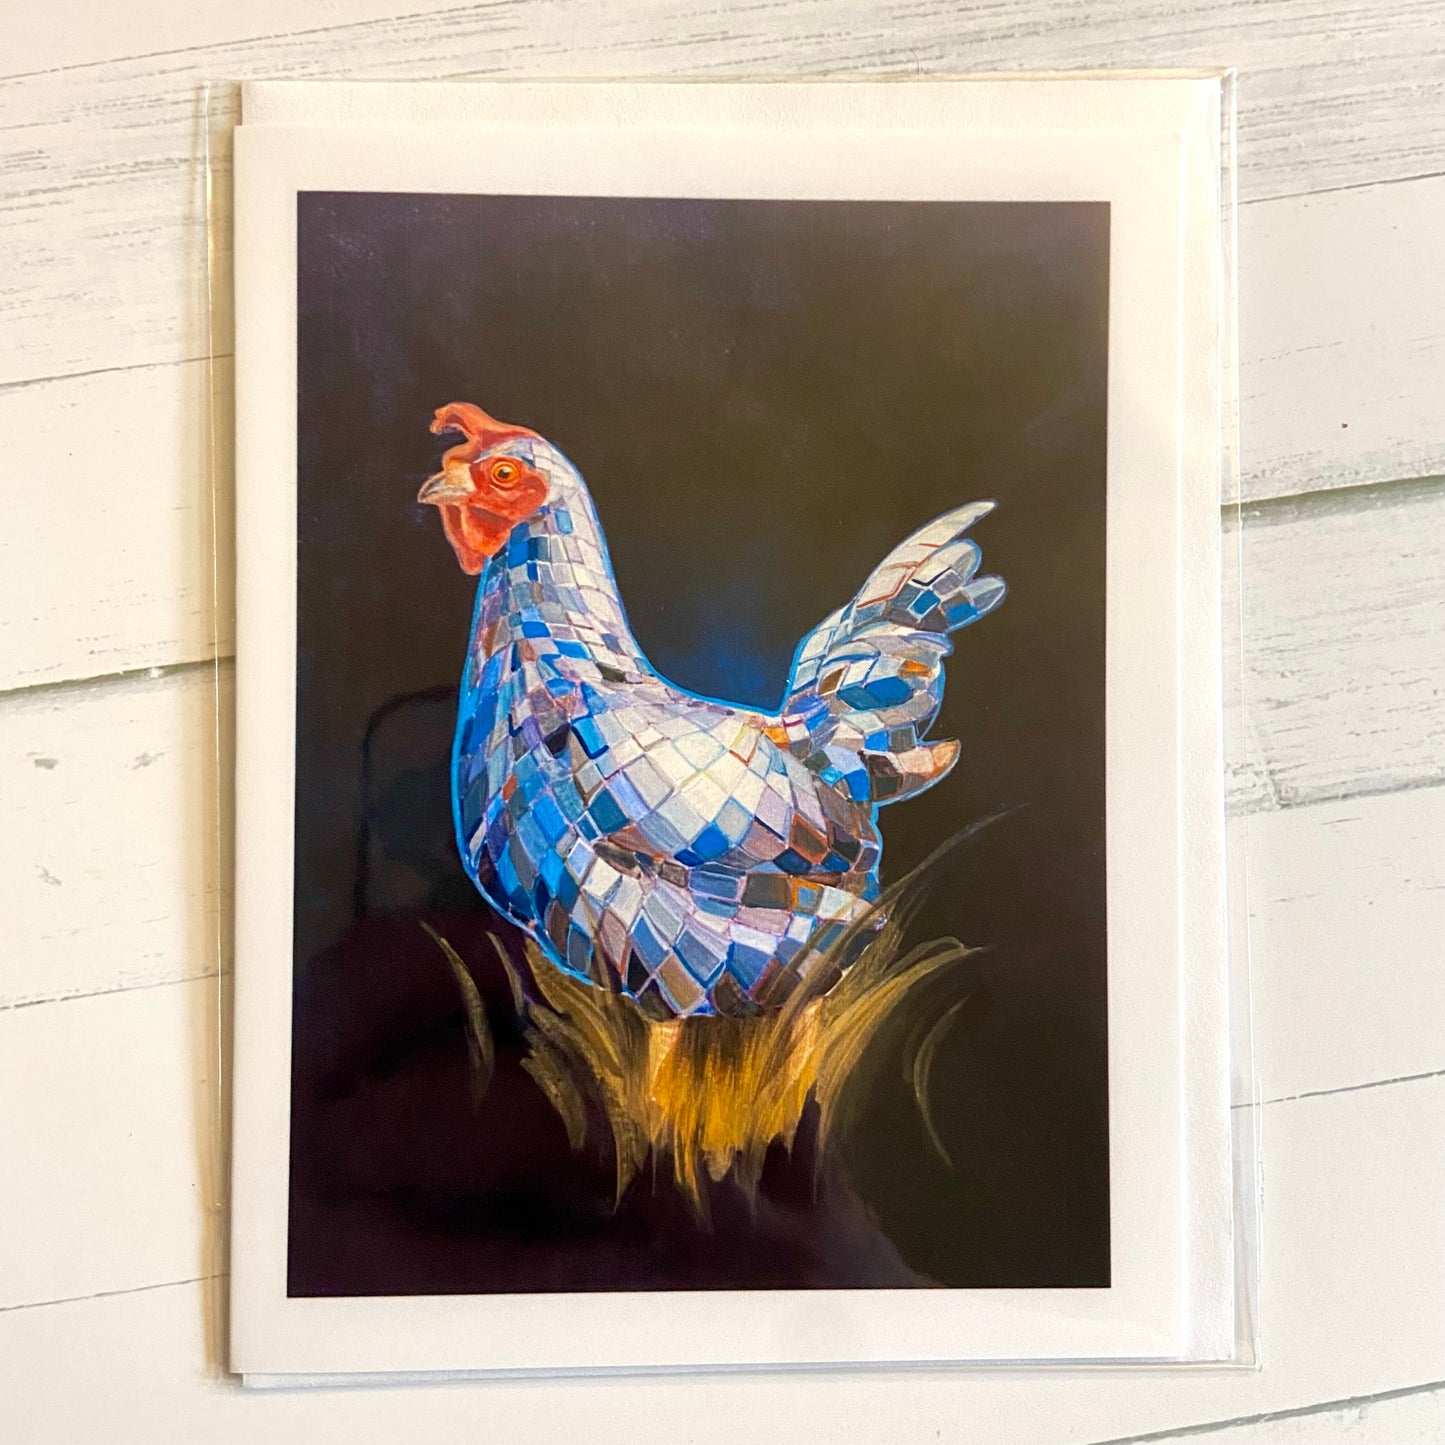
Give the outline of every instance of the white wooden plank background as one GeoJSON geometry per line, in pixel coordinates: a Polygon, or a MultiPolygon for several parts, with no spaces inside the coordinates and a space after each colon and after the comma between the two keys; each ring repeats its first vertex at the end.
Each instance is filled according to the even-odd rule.
{"type": "MultiPolygon", "coordinates": [[[[255,0],[248,4],[60,0],[0,16],[0,497],[0,798],[0,1159],[0,1441],[530,1439],[827,1439],[1081,1442],[1208,1435],[1226,1445],[1439,1441],[1445,1434],[1445,859],[1445,11],[1437,0],[1117,0],[1113,3],[782,0],[768,6],[641,0],[582,10],[535,0],[450,5],[414,0],[255,0]],[[227,389],[227,338],[206,332],[198,81],[328,72],[355,76],[916,73],[1154,63],[1240,66],[1242,514],[1226,521],[1242,562],[1244,630],[1231,676],[1233,845],[1248,852],[1265,1159],[1264,1368],[1256,1373],[947,1374],[507,1385],[245,1397],[218,1373],[224,1171],[216,1079],[227,907],[229,738],[214,750],[212,689],[229,705],[230,616],[211,607],[205,425],[208,349],[227,389]],[[104,465],[88,528],[107,545],[81,552],[51,485],[104,465]]],[[[218,516],[228,546],[228,483],[218,516]]]]}

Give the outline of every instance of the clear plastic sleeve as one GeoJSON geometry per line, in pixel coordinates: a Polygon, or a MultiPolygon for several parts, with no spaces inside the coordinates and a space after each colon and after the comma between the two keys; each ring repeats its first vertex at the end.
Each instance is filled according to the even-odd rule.
{"type": "MultiPolygon", "coordinates": [[[[217,1110],[234,1121],[229,1360],[246,1382],[805,1365],[1258,1367],[1260,1136],[1250,1011],[1247,811],[1227,804],[1228,781],[1246,776],[1237,394],[1233,71],[1046,73],[892,82],[213,84],[204,95],[212,415],[208,436],[218,658],[228,621],[233,447],[236,479],[236,1031],[230,1068],[229,987],[217,983],[217,1110]],[[989,723],[988,679],[1029,665],[973,652],[1001,598],[963,533],[976,522],[985,567],[1007,574],[1001,617],[1030,613],[1029,578],[1096,526],[1097,599],[1041,603],[1040,652],[1069,661],[1043,630],[1084,611],[1095,625],[1097,754],[1094,911],[1101,919],[1096,993],[1061,1011],[1004,923],[982,952],[921,942],[902,925],[918,911],[939,934],[987,931],[987,907],[948,925],[938,900],[977,880],[947,861],[917,909],[898,872],[956,833],[958,855],[1043,845],[1014,816],[1050,817],[1056,795],[990,779],[986,747],[1012,728],[1044,749],[1026,706],[1005,728],[989,723]],[[1047,1214],[1045,1169],[1006,1211],[980,1204],[1014,1166],[974,1108],[1034,1045],[1039,1112],[1016,1130],[1094,1139],[1097,1180],[1075,1186],[1104,1253],[952,1246],[946,1235],[1047,1214]],[[718,792],[717,826],[653,825],[641,781],[605,785],[709,708],[758,733],[745,757],[687,733],[673,786],[718,792]],[[541,671],[508,697],[536,755],[516,772],[472,741],[497,683],[484,646],[524,574],[537,594],[508,653],[541,671]],[[800,644],[780,710],[745,675],[763,595],[785,611],[812,586],[826,621],[800,644]],[[999,435],[978,408],[976,454],[905,423],[946,366],[996,392],[999,435]],[[765,745],[792,787],[830,789],[826,818],[801,801],[764,866],[742,844],[766,823],[748,761],[765,745]],[[623,481],[649,428],[719,507],[715,521],[667,532],[658,518],[689,503],[646,470],[642,505],[623,481]],[[1086,455],[1093,436],[1079,389],[1100,399],[1096,513],[1060,484],[1040,502],[1020,458],[1086,455]],[[887,521],[863,527],[881,563],[848,611],[821,551],[857,523],[866,497],[887,521]],[[804,1279],[777,1224],[784,1201],[848,1261],[804,1279]],[[697,650],[736,652],[731,675],[686,656],[661,620],[693,587],[712,600],[691,615],[697,650]],[[488,855],[499,813],[475,788],[526,798],[532,772],[566,768],[488,855]],[[640,1265],[614,1220],[709,1261],[691,1273],[640,1265]],[[960,756],[932,715],[973,686],[957,792],[938,782],[960,756]],[[871,345],[876,409],[843,420],[828,392],[853,387],[871,345]],[[1058,1104],[1058,1082],[1104,1091],[1103,1125],[1058,1104]],[[451,1164],[489,1141],[515,1158],[506,1179],[451,1164]],[[942,459],[967,483],[945,506],[919,478],[942,459]],[[593,495],[538,531],[579,473],[586,462],[593,495]],[[649,909],[666,892],[687,916],[669,944],[649,909]],[[790,582],[727,595],[717,577],[753,578],[776,566],[790,582]],[[727,940],[706,964],[687,950],[725,913],[727,940]],[[568,895],[564,854],[550,829],[590,859],[568,895]],[[985,496],[992,468],[999,526],[959,506],[985,496]],[[748,566],[709,572],[700,558],[743,546],[748,566]],[[406,571],[430,547],[425,612],[406,571]],[[645,393],[648,429],[607,412],[645,393]],[[879,827],[889,844],[881,874],[860,863],[879,827]],[[614,698],[650,688],[645,728],[614,698]],[[762,499],[814,487],[810,514],[762,499]],[[1093,345],[1073,393],[1048,388],[1093,345]],[[731,431],[697,410],[704,377],[731,431]],[[963,297],[980,307],[976,329],[949,327],[963,297]],[[599,1244],[576,1246],[581,1195],[599,1244]],[[427,669],[451,647],[464,682],[427,669]],[[456,341],[482,315],[491,348],[456,341]],[[1034,1010],[1015,1036],[992,1017],[1034,1010]],[[1172,456],[1173,490],[1147,467],[1172,456]],[[773,1251],[772,1273],[736,1261],[773,1251]],[[1011,981],[987,958],[1020,958],[1011,981]]],[[[220,663],[215,672],[218,819],[232,703],[220,663]]],[[[996,887],[1050,908],[1037,854],[996,887]]],[[[1041,713],[1066,683],[1017,692],[1041,713]]]]}

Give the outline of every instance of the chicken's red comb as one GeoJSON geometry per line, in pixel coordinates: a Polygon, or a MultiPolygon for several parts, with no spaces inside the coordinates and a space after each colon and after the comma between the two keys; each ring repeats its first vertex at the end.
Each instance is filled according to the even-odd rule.
{"type": "Polygon", "coordinates": [[[475,405],[463,402],[453,402],[437,408],[430,429],[435,435],[450,430],[460,431],[466,439],[470,449],[474,447],[477,453],[489,449],[503,441],[515,437],[536,437],[537,433],[528,428],[499,421],[475,405]]]}

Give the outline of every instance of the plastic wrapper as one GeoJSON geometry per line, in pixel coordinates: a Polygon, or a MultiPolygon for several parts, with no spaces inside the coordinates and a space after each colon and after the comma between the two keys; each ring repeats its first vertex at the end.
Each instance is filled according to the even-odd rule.
{"type": "MultiPolygon", "coordinates": [[[[1250,1048],[1245,816],[1226,819],[1226,783],[1250,764],[1228,695],[1243,691],[1235,429],[1233,75],[1162,71],[897,82],[253,84],[242,90],[232,238],[223,206],[236,88],[211,93],[211,314],[218,333],[235,278],[238,801],[231,1366],[250,1383],[580,1371],[860,1365],[1257,1365],[1258,1113],[1250,1048]]],[[[230,418],[216,417],[211,502],[224,508],[230,418]]]]}

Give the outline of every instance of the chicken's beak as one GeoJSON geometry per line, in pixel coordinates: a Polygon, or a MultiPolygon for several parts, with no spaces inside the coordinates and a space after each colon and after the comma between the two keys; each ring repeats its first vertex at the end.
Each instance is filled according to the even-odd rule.
{"type": "Polygon", "coordinates": [[[435,474],[424,483],[417,495],[418,503],[437,505],[456,505],[466,501],[472,496],[472,488],[465,468],[458,468],[454,473],[444,470],[435,474]]]}

